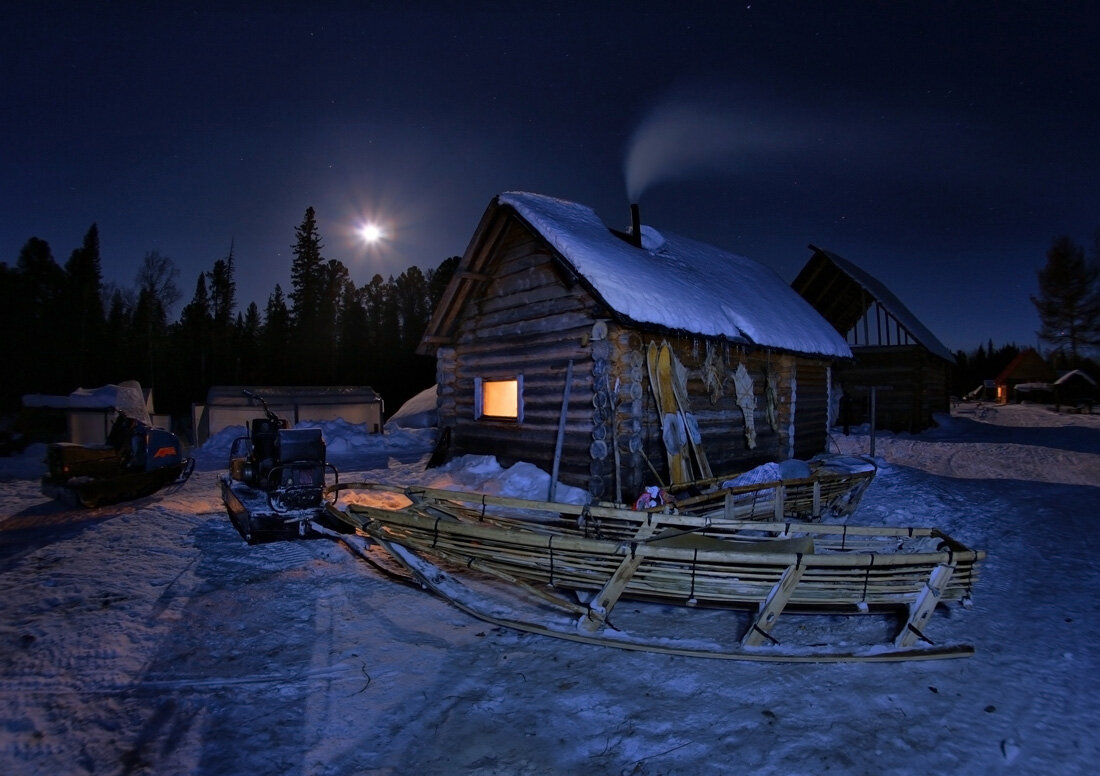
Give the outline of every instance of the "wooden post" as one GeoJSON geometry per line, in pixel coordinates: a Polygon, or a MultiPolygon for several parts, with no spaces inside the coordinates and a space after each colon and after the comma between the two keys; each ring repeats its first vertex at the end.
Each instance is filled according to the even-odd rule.
{"type": "Polygon", "coordinates": [[[621,453],[619,448],[618,431],[618,393],[620,382],[616,377],[614,389],[610,388],[610,375],[605,375],[609,390],[609,406],[611,418],[611,436],[613,451],[615,494],[616,504],[622,504],[622,489],[620,473],[621,467],[621,453]]]}
{"type": "Polygon", "coordinates": [[[562,403],[552,468],[552,473],[547,500],[551,502],[555,500],[556,485],[558,476],[563,445],[563,441],[568,413],[573,367],[573,361],[571,358],[568,363],[562,403]]]}
{"type": "MultiPolygon", "coordinates": [[[[870,447],[869,454],[872,458],[875,456],[876,446],[877,406],[877,392],[893,390],[893,386],[885,385],[875,385],[864,388],[870,392],[870,447]]],[[[857,389],[865,387],[862,386],[856,386],[857,389]]]]}

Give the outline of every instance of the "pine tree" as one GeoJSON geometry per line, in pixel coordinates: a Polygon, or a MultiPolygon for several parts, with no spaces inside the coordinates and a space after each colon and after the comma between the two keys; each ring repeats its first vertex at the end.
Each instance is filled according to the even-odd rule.
{"type": "Polygon", "coordinates": [[[102,296],[102,275],[98,229],[94,222],[86,233],[81,247],[73,251],[64,269],[67,277],[66,301],[64,311],[71,340],[75,346],[72,359],[69,363],[76,385],[92,385],[101,383],[103,371],[100,361],[104,343],[103,338],[106,321],[102,296]]]}
{"type": "Polygon", "coordinates": [[[321,252],[323,247],[317,225],[314,209],[308,206],[301,224],[295,229],[296,241],[292,246],[293,259],[291,269],[292,290],[289,296],[295,324],[299,328],[307,328],[312,326],[317,316],[323,289],[323,273],[324,260],[321,252]]]}
{"type": "Polygon", "coordinates": [[[174,351],[178,360],[182,359],[186,367],[183,374],[193,395],[202,395],[209,386],[208,372],[213,342],[213,320],[209,295],[207,290],[205,273],[200,273],[197,278],[195,292],[192,299],[182,310],[178,327],[177,336],[180,341],[174,351]]]}
{"type": "Polygon", "coordinates": [[[255,302],[251,302],[243,315],[238,314],[236,329],[236,340],[237,344],[236,357],[233,366],[233,382],[239,384],[246,384],[250,382],[256,382],[260,366],[260,346],[263,327],[259,309],[255,302]]]}
{"type": "Polygon", "coordinates": [[[1079,363],[1082,348],[1100,345],[1100,256],[1086,262],[1084,250],[1065,235],[1055,239],[1047,254],[1047,263],[1038,273],[1039,294],[1030,297],[1040,316],[1039,338],[1059,349],[1069,348],[1071,364],[1079,363]]]}
{"type": "Polygon", "coordinates": [[[226,258],[216,260],[212,270],[207,275],[209,285],[211,314],[217,330],[222,331],[226,330],[233,320],[233,315],[236,305],[236,291],[233,242],[226,258]]]}
{"type": "Polygon", "coordinates": [[[233,243],[225,259],[216,260],[211,271],[206,273],[210,297],[211,331],[210,364],[209,376],[213,384],[228,382],[236,367],[234,314],[236,303],[236,291],[233,243]]]}
{"type": "Polygon", "coordinates": [[[291,269],[292,288],[290,293],[292,332],[290,344],[293,354],[294,372],[301,377],[296,381],[316,385],[318,370],[322,367],[317,348],[324,335],[322,312],[321,308],[325,290],[325,261],[322,255],[323,246],[317,225],[314,209],[308,206],[302,222],[295,230],[297,240],[292,246],[293,259],[291,269]]]}
{"type": "Polygon", "coordinates": [[[155,249],[146,253],[136,279],[138,294],[133,316],[133,329],[142,342],[141,348],[145,363],[144,370],[139,372],[139,381],[151,390],[155,388],[160,371],[157,356],[165,351],[161,346],[168,333],[169,312],[179,298],[179,292],[175,280],[179,273],[172,260],[155,249]]]}
{"type": "Polygon", "coordinates": [[[264,366],[262,381],[272,385],[286,385],[289,377],[289,342],[291,334],[291,324],[290,315],[281,286],[277,283],[274,291],[269,297],[266,306],[261,341],[259,348],[264,366]]]}
{"type": "Polygon", "coordinates": [[[350,280],[346,285],[340,305],[340,314],[338,326],[337,354],[336,359],[340,366],[341,382],[352,384],[370,384],[370,332],[366,310],[363,304],[363,294],[350,280]]]}
{"type": "Polygon", "coordinates": [[[66,274],[56,262],[48,242],[32,236],[21,250],[16,265],[15,319],[19,324],[15,331],[33,333],[33,337],[17,336],[10,338],[16,368],[15,383],[22,385],[25,392],[67,393],[75,388],[66,372],[75,348],[67,336],[67,322],[62,312],[65,308],[67,284],[66,274]]]}
{"type": "Polygon", "coordinates": [[[133,375],[129,370],[129,366],[139,354],[138,347],[132,326],[133,302],[129,297],[129,292],[117,287],[112,287],[108,293],[109,303],[106,317],[105,340],[108,345],[103,354],[103,360],[106,371],[106,382],[119,382],[126,379],[132,379],[133,375]]]}
{"type": "Polygon", "coordinates": [[[322,283],[317,318],[317,329],[311,345],[314,358],[313,382],[321,384],[327,383],[342,382],[340,366],[336,359],[339,336],[339,325],[344,292],[350,282],[350,275],[345,266],[338,260],[330,259],[323,266],[321,275],[322,283]]]}

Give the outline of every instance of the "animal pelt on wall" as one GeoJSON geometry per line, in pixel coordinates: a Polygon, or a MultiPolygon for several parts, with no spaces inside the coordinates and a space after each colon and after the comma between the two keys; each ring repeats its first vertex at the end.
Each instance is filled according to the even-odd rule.
{"type": "Polygon", "coordinates": [[[716,343],[707,340],[706,347],[706,355],[702,369],[703,381],[708,393],[711,404],[716,406],[724,392],[723,385],[726,373],[725,362],[722,351],[716,343]]]}
{"type": "Polygon", "coordinates": [[[755,415],[755,401],[753,379],[743,363],[739,363],[734,375],[734,383],[738,404],[744,414],[744,431],[747,445],[749,449],[755,449],[756,445],[755,415]]]}
{"type": "Polygon", "coordinates": [[[765,376],[766,416],[770,426],[777,432],[779,431],[778,407],[779,405],[777,389],[777,377],[770,364],[766,369],[765,376]]]}

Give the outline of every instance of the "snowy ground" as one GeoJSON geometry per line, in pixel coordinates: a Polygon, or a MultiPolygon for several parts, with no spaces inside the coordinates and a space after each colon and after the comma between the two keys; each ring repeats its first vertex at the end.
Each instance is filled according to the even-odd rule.
{"type": "MultiPolygon", "coordinates": [[[[225,461],[217,440],[199,453],[199,469],[183,488],[132,504],[89,511],[69,510],[38,495],[41,449],[0,465],[0,774],[825,774],[1071,774],[1096,772],[1100,702],[1097,659],[1100,521],[1100,416],[1061,415],[1033,405],[980,409],[966,404],[929,433],[878,437],[882,468],[852,522],[935,525],[989,554],[970,611],[955,607],[936,617],[933,634],[974,643],[977,655],[961,660],[883,664],[760,664],[660,656],[589,646],[489,627],[425,593],[394,583],[331,540],[245,546],[224,515],[214,482],[225,461]]],[[[404,431],[371,439],[329,426],[329,454],[347,478],[366,460],[394,459],[368,478],[474,488],[545,498],[547,478],[531,466],[503,471],[490,459],[424,472],[431,430],[404,431]]],[[[867,452],[868,435],[853,434],[834,443],[844,452],[867,452]]]]}

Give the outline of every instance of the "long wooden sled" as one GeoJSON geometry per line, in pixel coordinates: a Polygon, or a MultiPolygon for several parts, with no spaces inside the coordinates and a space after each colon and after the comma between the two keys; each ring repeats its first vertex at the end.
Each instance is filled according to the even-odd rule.
{"type": "MultiPolygon", "coordinates": [[[[806,521],[849,516],[854,513],[878,470],[869,459],[847,456],[824,456],[807,461],[808,476],[786,479],[746,478],[755,481],[741,482],[746,477],[720,477],[667,487],[662,493],[671,498],[669,505],[681,514],[710,518],[749,520],[757,519],[783,521],[790,518],[806,521]]],[[[667,511],[664,504],[646,511],[667,511]]]]}
{"type": "Polygon", "coordinates": [[[613,508],[530,501],[461,492],[355,483],[344,487],[399,491],[412,503],[398,510],[351,503],[330,513],[390,552],[422,585],[482,619],[509,627],[592,643],[699,656],[781,661],[882,661],[959,657],[972,654],[973,647],[963,644],[935,645],[924,633],[938,605],[969,600],[983,552],[969,549],[936,529],[723,520],[705,528],[683,523],[685,516],[613,508]],[[883,614],[887,624],[865,625],[867,614],[883,614]],[[615,526],[615,535],[602,535],[603,525],[615,526]],[[704,635],[704,624],[718,635],[704,635]]]}

